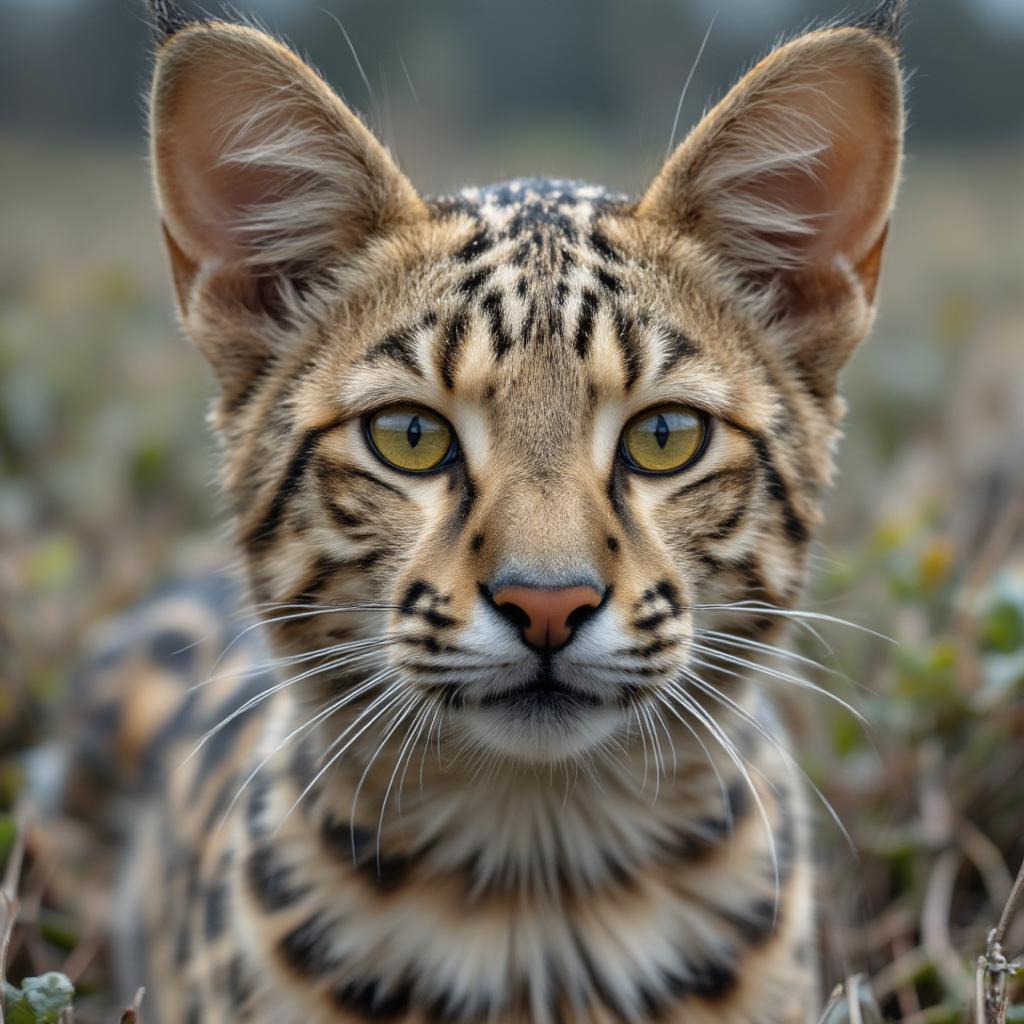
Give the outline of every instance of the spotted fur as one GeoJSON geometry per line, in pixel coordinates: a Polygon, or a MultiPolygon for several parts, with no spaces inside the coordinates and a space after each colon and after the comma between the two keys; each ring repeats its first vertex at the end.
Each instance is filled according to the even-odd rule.
{"type": "MultiPolygon", "coordinates": [[[[213,21],[189,24],[166,2],[155,6],[161,40],[153,88],[152,139],[157,196],[183,321],[222,385],[213,419],[223,444],[223,482],[267,654],[195,627],[181,644],[140,629],[98,675],[169,680],[164,715],[146,717],[130,751],[145,750],[153,769],[126,896],[128,945],[163,1024],[199,1021],[556,1024],[671,1021],[796,1023],[813,1017],[818,989],[807,806],[763,680],[796,679],[789,664],[768,658],[800,593],[842,416],[836,374],[871,324],[881,254],[899,171],[902,125],[896,2],[861,20],[810,32],[774,50],[691,132],[640,200],[565,180],[520,180],[433,200],[420,198],[377,141],[308,67],[260,31],[213,21]],[[384,465],[366,441],[365,417],[396,401],[429,406],[455,428],[460,453],[432,475],[414,476],[384,465]],[[620,454],[620,433],[633,415],[664,402],[682,402],[707,416],[707,443],[694,463],[665,477],[638,474],[620,454]],[[587,589],[599,595],[562,649],[531,649],[493,595],[508,585],[587,589]]],[[[198,621],[224,621],[224,602],[204,602],[198,621]]]]}

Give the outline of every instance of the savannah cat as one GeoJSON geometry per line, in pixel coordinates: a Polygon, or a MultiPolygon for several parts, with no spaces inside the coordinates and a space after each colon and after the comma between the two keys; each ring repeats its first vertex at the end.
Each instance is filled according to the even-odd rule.
{"type": "Polygon", "coordinates": [[[325,82],[285,46],[252,27],[184,17],[171,3],[153,3],[160,38],[151,97],[152,167],[181,320],[220,383],[212,419],[223,448],[222,481],[260,630],[232,626],[232,597],[219,583],[175,594],[133,619],[92,674],[116,710],[105,718],[121,769],[146,767],[125,891],[125,978],[148,984],[147,1019],[160,1024],[347,1022],[538,1024],[806,1022],[817,1013],[818,973],[808,812],[779,721],[758,678],[792,676],[770,663],[798,601],[843,413],[836,376],[873,320],[880,264],[901,163],[903,112],[897,2],[888,0],[868,16],[810,31],[778,47],[746,74],[681,143],[639,200],[564,180],[525,179],[426,200],[325,82]]]}

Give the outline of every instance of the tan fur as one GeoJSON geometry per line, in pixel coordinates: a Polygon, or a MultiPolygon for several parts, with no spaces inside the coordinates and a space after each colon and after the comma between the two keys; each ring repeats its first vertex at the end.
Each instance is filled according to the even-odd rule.
{"type": "Polygon", "coordinates": [[[842,415],[835,377],[872,320],[881,254],[899,172],[903,115],[898,54],[876,22],[812,32],[778,49],[746,75],[680,146],[639,202],[573,183],[520,181],[434,201],[421,200],[381,146],[309,68],[259,31],[212,22],[175,31],[158,54],[152,109],[154,179],[184,325],[221,380],[214,420],[224,446],[223,479],[253,598],[276,661],[250,686],[244,673],[181,712],[160,757],[187,766],[167,776],[137,855],[134,902],[161,1021],[607,1023],[629,1021],[799,1022],[810,1018],[817,998],[809,813],[764,681],[805,685],[777,644],[799,595],[842,415]],[[451,424],[460,450],[433,475],[411,476],[384,465],[367,440],[365,417],[396,402],[424,406],[451,424]],[[668,476],[642,475],[624,461],[619,438],[633,416],[668,402],[698,408],[708,424],[707,443],[693,463],[668,476]],[[564,648],[537,654],[492,596],[503,585],[602,595],[564,648]]]}

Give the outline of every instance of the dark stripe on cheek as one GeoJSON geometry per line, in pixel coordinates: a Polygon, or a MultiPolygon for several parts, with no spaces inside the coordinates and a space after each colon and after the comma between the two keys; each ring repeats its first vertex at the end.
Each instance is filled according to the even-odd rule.
{"type": "Polygon", "coordinates": [[[703,535],[704,539],[723,540],[730,536],[744,520],[748,506],[741,503],[733,512],[722,519],[709,531],[703,535]]]}
{"type": "Polygon", "coordinates": [[[754,432],[746,431],[765,471],[767,489],[770,496],[782,505],[784,527],[788,536],[795,542],[800,543],[807,541],[809,537],[809,530],[793,507],[787,486],[776,466],[767,443],[764,438],[754,432]]]}
{"type": "Polygon", "coordinates": [[[400,602],[400,609],[403,614],[412,614],[421,597],[426,596],[432,596],[437,593],[434,588],[428,583],[422,580],[416,580],[407,589],[400,602]]]}
{"type": "Polygon", "coordinates": [[[764,944],[778,929],[781,923],[781,909],[774,899],[770,898],[756,899],[742,912],[717,911],[718,915],[736,931],[743,942],[750,948],[755,948],[764,944]]]}
{"type": "Polygon", "coordinates": [[[625,494],[628,488],[629,475],[627,470],[620,459],[616,457],[610,473],[607,489],[607,494],[612,510],[627,533],[632,535],[633,529],[632,518],[625,503],[625,494]]]}
{"type": "MultiPolygon", "coordinates": [[[[331,556],[321,555],[316,559],[310,576],[282,603],[286,605],[312,603],[321,593],[327,585],[341,573],[351,567],[353,560],[347,559],[338,559],[331,556]]],[[[291,625],[298,629],[308,625],[308,620],[299,619],[275,624],[277,629],[286,629],[291,625]]]]}
{"type": "Polygon", "coordinates": [[[258,549],[267,547],[275,540],[288,502],[299,488],[307,467],[321,438],[344,425],[349,417],[341,417],[324,425],[307,431],[293,454],[284,477],[278,487],[267,511],[263,518],[247,537],[248,543],[258,549]]]}
{"type": "Polygon", "coordinates": [[[453,467],[450,478],[451,482],[449,490],[459,490],[459,497],[457,507],[448,525],[448,536],[453,542],[457,539],[466,525],[476,501],[476,487],[465,461],[461,460],[453,467]]]}
{"type": "Polygon", "coordinates": [[[253,841],[266,838],[268,831],[265,820],[269,802],[269,786],[268,773],[262,772],[256,775],[250,787],[250,794],[246,809],[246,822],[248,835],[253,841]]]}
{"type": "Polygon", "coordinates": [[[336,479],[340,480],[347,477],[362,480],[372,484],[379,488],[406,500],[407,496],[401,489],[365,470],[354,467],[339,467],[333,471],[336,479]]]}
{"type": "Polygon", "coordinates": [[[744,492],[748,491],[756,471],[754,465],[721,470],[681,487],[669,496],[668,501],[674,501],[714,484],[733,484],[743,488],[744,492]]]}

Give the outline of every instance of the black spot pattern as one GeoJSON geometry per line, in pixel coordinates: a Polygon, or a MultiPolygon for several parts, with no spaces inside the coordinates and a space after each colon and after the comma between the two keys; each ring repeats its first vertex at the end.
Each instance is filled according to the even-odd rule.
{"type": "Polygon", "coordinates": [[[319,910],[285,934],[278,943],[278,952],[290,968],[302,976],[316,978],[336,970],[342,962],[330,953],[329,935],[339,924],[319,910]]]}
{"type": "Polygon", "coordinates": [[[248,883],[251,891],[263,909],[268,912],[276,912],[290,907],[308,895],[308,887],[295,881],[293,867],[281,861],[279,851],[271,843],[256,848],[249,855],[246,866],[248,883]]]}

